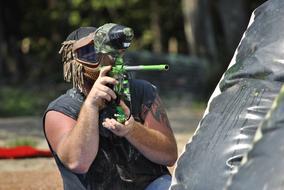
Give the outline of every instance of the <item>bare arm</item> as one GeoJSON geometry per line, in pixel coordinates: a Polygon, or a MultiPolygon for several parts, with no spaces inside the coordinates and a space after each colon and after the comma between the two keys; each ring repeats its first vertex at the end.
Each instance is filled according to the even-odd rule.
{"type": "Polygon", "coordinates": [[[105,121],[104,126],[109,129],[114,133],[120,136],[123,136],[141,152],[145,157],[154,162],[163,165],[172,166],[175,162],[177,158],[177,145],[172,131],[164,108],[162,105],[159,97],[157,97],[151,108],[148,112],[146,116],[144,126],[140,123],[135,121],[132,117],[123,125],[117,122],[113,119],[109,119],[105,121]]]}
{"type": "Polygon", "coordinates": [[[47,113],[45,121],[45,129],[47,137],[53,149],[66,167],[77,173],[86,173],[97,154],[99,141],[99,134],[98,123],[99,111],[103,105],[105,100],[109,101],[116,98],[115,93],[111,89],[106,86],[106,84],[114,84],[116,83],[115,79],[105,76],[111,67],[106,67],[102,69],[99,77],[96,81],[82,106],[79,116],[77,121],[61,113],[55,111],[51,111],[47,113]]]}

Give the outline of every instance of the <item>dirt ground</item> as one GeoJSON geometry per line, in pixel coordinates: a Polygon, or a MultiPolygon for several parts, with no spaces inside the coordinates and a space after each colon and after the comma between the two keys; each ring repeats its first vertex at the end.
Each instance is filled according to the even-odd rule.
{"type": "MultiPolygon", "coordinates": [[[[62,190],[62,181],[53,158],[33,158],[31,159],[0,159],[0,190],[62,190]]],[[[41,119],[37,117],[26,117],[24,118],[0,118],[0,146],[4,146],[14,139],[21,138],[26,138],[36,140],[38,148],[46,150],[48,148],[43,136],[41,128],[41,119]]],[[[184,146],[190,139],[203,113],[204,109],[202,108],[192,110],[190,104],[181,103],[172,108],[170,107],[167,109],[169,118],[177,141],[179,154],[182,152],[184,146]]],[[[174,167],[169,169],[173,172],[174,167]]]]}

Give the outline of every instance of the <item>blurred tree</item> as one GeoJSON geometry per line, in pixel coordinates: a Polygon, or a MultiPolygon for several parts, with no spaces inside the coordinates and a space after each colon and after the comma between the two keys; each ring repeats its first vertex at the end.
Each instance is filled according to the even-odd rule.
{"type": "MultiPolygon", "coordinates": [[[[228,65],[239,42],[243,33],[246,29],[251,12],[259,5],[265,1],[263,0],[240,0],[236,1],[224,0],[182,0],[182,6],[183,10],[185,34],[187,42],[188,50],[190,55],[201,57],[205,57],[209,61],[211,74],[209,82],[209,87],[214,87],[221,75],[228,65]]],[[[209,89],[211,92],[213,89],[209,89]]]]}
{"type": "Polygon", "coordinates": [[[198,4],[199,0],[182,0],[182,7],[184,19],[184,28],[188,46],[189,48],[189,53],[193,54],[194,55],[198,55],[196,33],[197,35],[196,23],[197,25],[197,12],[198,4]]]}
{"type": "Polygon", "coordinates": [[[237,1],[223,0],[154,0],[150,1],[140,0],[70,0],[66,1],[52,0],[28,0],[24,1],[18,0],[10,1],[4,0],[0,7],[0,84],[39,83],[55,83],[62,81],[61,72],[60,58],[57,53],[61,43],[70,32],[79,27],[88,25],[99,26],[107,22],[114,22],[130,26],[135,29],[135,38],[131,48],[135,50],[147,50],[158,53],[166,53],[170,52],[209,59],[211,64],[212,86],[216,85],[215,81],[220,79],[216,75],[221,74],[226,67],[248,22],[249,15],[254,8],[265,0],[241,0],[237,1]]]}

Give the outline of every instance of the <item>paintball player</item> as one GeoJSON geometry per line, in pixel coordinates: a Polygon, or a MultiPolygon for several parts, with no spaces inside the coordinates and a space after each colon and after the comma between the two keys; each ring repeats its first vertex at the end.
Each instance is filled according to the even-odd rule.
{"type": "Polygon", "coordinates": [[[119,83],[115,78],[109,75],[117,55],[121,56],[130,45],[133,35],[132,29],[118,24],[108,23],[98,28],[90,27],[82,27],[72,32],[63,43],[60,51],[64,67],[64,80],[73,82],[73,88],[50,103],[43,117],[43,126],[45,135],[62,177],[65,190],[112,190],[166,189],[170,186],[171,176],[166,166],[173,166],[177,158],[177,145],[164,108],[155,87],[148,82],[141,80],[129,79],[129,88],[132,102],[121,100],[112,88],[119,83]],[[116,101],[126,115],[126,121],[120,122],[114,117],[109,116],[111,101],[116,101]]]}

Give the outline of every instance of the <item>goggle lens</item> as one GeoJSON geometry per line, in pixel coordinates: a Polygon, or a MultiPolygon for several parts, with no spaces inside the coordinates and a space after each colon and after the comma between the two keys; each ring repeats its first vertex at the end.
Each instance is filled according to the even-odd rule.
{"type": "Polygon", "coordinates": [[[85,62],[96,63],[99,61],[99,55],[96,53],[93,43],[89,44],[88,44],[76,50],[77,58],[80,60],[85,62]]]}

